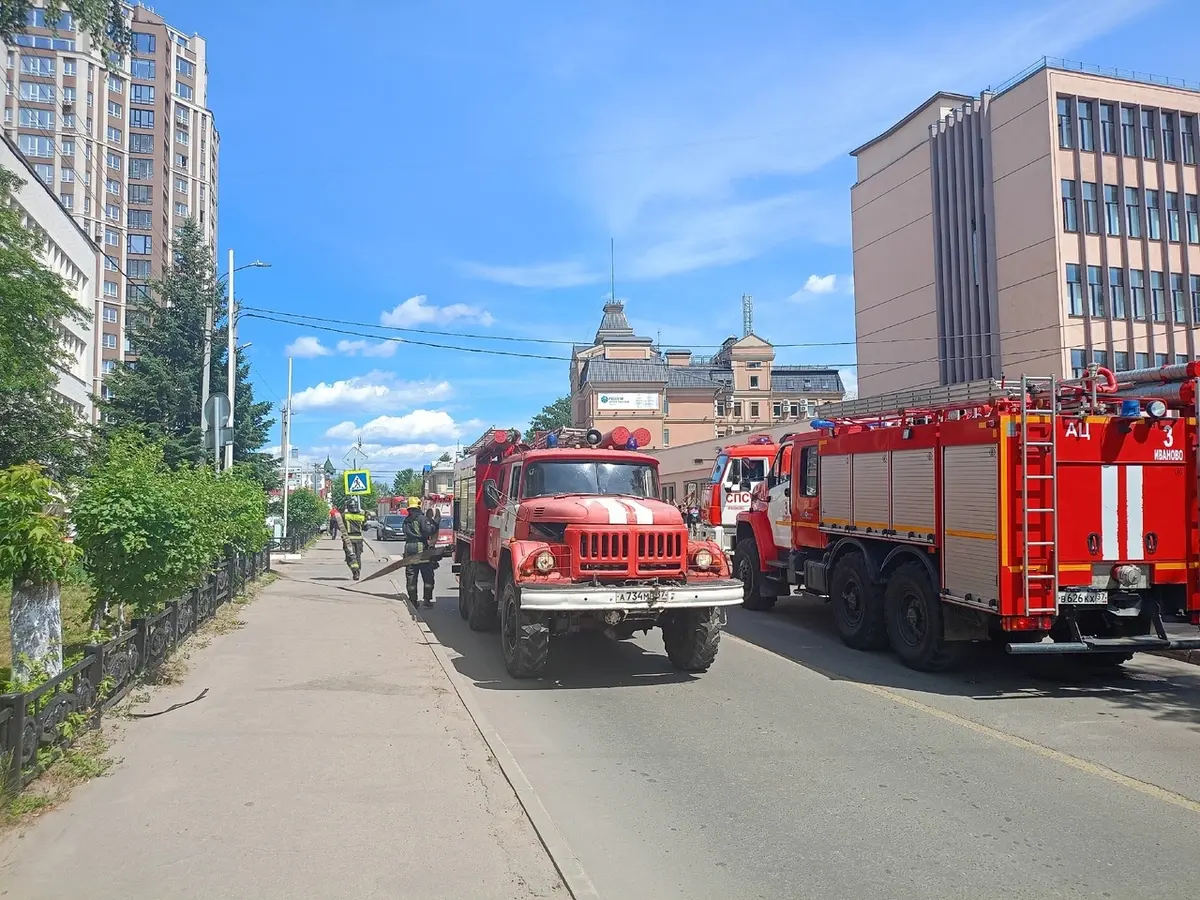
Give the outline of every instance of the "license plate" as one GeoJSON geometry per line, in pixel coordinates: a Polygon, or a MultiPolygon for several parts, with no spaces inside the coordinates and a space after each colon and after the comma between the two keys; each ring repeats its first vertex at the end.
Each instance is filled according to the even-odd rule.
{"type": "Polygon", "coordinates": [[[621,603],[643,603],[649,605],[653,605],[664,601],[670,599],[670,594],[666,592],[650,590],[640,590],[638,591],[625,591],[617,593],[617,601],[621,603]]]}
{"type": "Polygon", "coordinates": [[[1108,591],[1103,589],[1069,589],[1058,591],[1058,602],[1062,605],[1085,606],[1108,606],[1108,591]]]}

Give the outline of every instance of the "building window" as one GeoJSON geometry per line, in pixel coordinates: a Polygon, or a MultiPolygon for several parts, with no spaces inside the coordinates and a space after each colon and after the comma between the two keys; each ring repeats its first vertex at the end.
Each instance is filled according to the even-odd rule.
{"type": "Polygon", "coordinates": [[[1138,269],[1130,269],[1130,295],[1133,319],[1144,320],[1146,316],[1145,295],[1145,277],[1143,271],[1138,269]]]}
{"type": "Polygon", "coordinates": [[[59,198],[62,205],[68,210],[73,209],[73,194],[67,193],[60,193],[59,198]]]}
{"type": "Polygon", "coordinates": [[[749,403],[750,413],[750,417],[756,419],[760,416],[760,402],[754,401],[749,403]]]}
{"type": "Polygon", "coordinates": [[[194,100],[194,91],[192,87],[183,83],[177,83],[176,88],[176,94],[179,98],[187,100],[194,100]]]}
{"type": "Polygon", "coordinates": [[[1097,350],[1092,350],[1092,362],[1101,367],[1108,368],[1108,355],[1107,351],[1097,350]]]}
{"type": "Polygon", "coordinates": [[[1164,112],[1160,114],[1161,122],[1162,137],[1163,149],[1163,160],[1169,162],[1173,162],[1176,160],[1175,137],[1175,113],[1164,112]]]}
{"type": "Polygon", "coordinates": [[[1101,141],[1101,148],[1104,153],[1116,153],[1116,132],[1114,108],[1112,104],[1100,103],[1099,110],[1101,141]]]}
{"type": "Polygon", "coordinates": [[[35,164],[33,167],[37,176],[47,185],[53,185],[55,174],[54,166],[50,164],[35,164]]]}
{"type": "Polygon", "coordinates": [[[106,305],[103,309],[103,322],[116,323],[118,320],[118,314],[116,309],[106,305]]]}
{"type": "Polygon", "coordinates": [[[106,164],[108,168],[114,171],[121,171],[122,165],[121,156],[110,152],[106,154],[106,164]]]}
{"type": "Polygon", "coordinates": [[[741,400],[735,400],[732,404],[732,416],[737,419],[741,419],[743,415],[743,405],[741,400]]]}
{"type": "Polygon", "coordinates": [[[178,56],[176,63],[176,69],[179,74],[190,78],[195,76],[195,65],[182,56],[178,56]]]}
{"type": "Polygon", "coordinates": [[[1180,242],[1180,223],[1179,206],[1178,202],[1179,196],[1175,191],[1170,191],[1165,194],[1168,229],[1168,239],[1172,242],[1180,242]]]}
{"type": "Polygon", "coordinates": [[[149,279],[151,272],[151,264],[150,260],[140,259],[129,259],[127,262],[127,277],[133,279],[149,279]]]}
{"type": "Polygon", "coordinates": [[[103,335],[102,341],[102,345],[104,349],[116,350],[117,346],[117,339],[115,335],[107,333],[103,335]]]}
{"type": "Polygon", "coordinates": [[[61,142],[61,152],[64,157],[73,157],[75,154],[75,144],[74,140],[66,139],[61,142]]]}
{"type": "Polygon", "coordinates": [[[1193,322],[1200,322],[1200,275],[1189,275],[1189,288],[1191,300],[1193,322]]]}
{"type": "Polygon", "coordinates": [[[1132,238],[1140,238],[1142,233],[1141,222],[1142,222],[1139,189],[1135,187],[1126,187],[1125,194],[1127,229],[1128,236],[1132,238]]]}
{"type": "Polygon", "coordinates": [[[1182,324],[1186,322],[1186,298],[1184,287],[1183,274],[1170,274],[1173,320],[1176,324],[1182,324]]]}
{"type": "Polygon", "coordinates": [[[182,106],[177,105],[176,114],[176,121],[178,124],[186,126],[190,124],[190,117],[187,108],[182,106]]]}
{"type": "Polygon", "coordinates": [[[104,259],[105,259],[104,268],[109,271],[119,271],[119,264],[117,258],[109,255],[105,254],[104,259]]]}
{"type": "Polygon", "coordinates": [[[1150,275],[1151,293],[1151,308],[1153,320],[1157,322],[1161,322],[1166,320],[1164,288],[1164,280],[1162,271],[1152,271],[1150,275]]]}
{"type": "Polygon", "coordinates": [[[1060,96],[1057,100],[1059,145],[1064,149],[1070,149],[1073,145],[1072,137],[1073,129],[1071,110],[1071,100],[1060,96]]]}
{"type": "Polygon", "coordinates": [[[130,159],[130,166],[129,177],[137,179],[148,179],[152,177],[153,169],[153,161],[149,159],[135,158],[130,159]]]}
{"type": "Polygon", "coordinates": [[[188,146],[190,142],[190,136],[188,132],[183,130],[176,130],[175,139],[177,143],[183,146],[188,146]]]}
{"type": "Polygon", "coordinates": [[[102,372],[105,374],[111,374],[115,372],[116,368],[116,361],[109,359],[111,360],[104,360],[102,364],[102,372]]]}
{"type": "Polygon", "coordinates": [[[749,377],[749,385],[751,389],[759,389],[759,375],[753,375],[749,377]]]}
{"type": "Polygon", "coordinates": [[[1133,156],[1137,155],[1135,120],[1135,112],[1133,108],[1122,106],[1121,111],[1122,152],[1126,156],[1133,156]]]}
{"type": "Polygon", "coordinates": [[[1185,210],[1188,242],[1192,244],[1200,243],[1200,197],[1189,193],[1185,198],[1185,210]]]}
{"type": "Polygon", "coordinates": [[[1090,315],[1094,318],[1102,318],[1106,315],[1105,308],[1104,291],[1101,267],[1088,265],[1087,269],[1088,279],[1088,291],[1090,315]]]}
{"type": "Polygon", "coordinates": [[[186,178],[177,176],[174,181],[175,192],[188,193],[188,182],[186,178]]]}
{"type": "Polygon", "coordinates": [[[107,219],[114,222],[119,221],[120,215],[120,208],[118,204],[105,204],[105,215],[107,219]]]}
{"type": "Polygon", "coordinates": [[[1164,353],[1155,353],[1155,366],[1159,368],[1166,366],[1168,363],[1168,355],[1164,353]]]}
{"type": "Polygon", "coordinates": [[[106,193],[119,196],[121,190],[121,185],[119,181],[114,179],[106,179],[105,183],[106,187],[106,193]]]}
{"type": "Polygon", "coordinates": [[[668,428],[664,428],[662,433],[663,437],[662,441],[664,447],[670,447],[670,433],[668,428]]]}
{"type": "Polygon", "coordinates": [[[772,405],[772,417],[775,419],[779,419],[783,418],[784,403],[775,400],[772,405]]]}
{"type": "Polygon", "coordinates": [[[1083,199],[1085,231],[1089,234],[1099,234],[1098,196],[1096,183],[1083,182],[1083,199]]]}
{"type": "Polygon", "coordinates": [[[23,127],[49,130],[54,127],[54,113],[50,110],[37,109],[21,107],[18,116],[19,124],[23,127]]]}
{"type": "Polygon", "coordinates": [[[123,109],[120,103],[110,100],[107,104],[107,109],[108,115],[119,118],[123,116],[123,109]]]}
{"type": "Polygon", "coordinates": [[[149,255],[152,251],[152,238],[147,235],[127,235],[127,245],[129,253],[149,255]]]}
{"type": "Polygon", "coordinates": [[[1121,372],[1128,371],[1129,365],[1129,356],[1127,351],[1116,351],[1114,354],[1114,371],[1121,372]]]}
{"type": "Polygon", "coordinates": [[[106,129],[107,140],[112,143],[121,144],[123,135],[121,130],[112,126],[108,126],[106,129]]]}
{"type": "Polygon", "coordinates": [[[135,84],[131,85],[130,96],[130,102],[143,105],[152,105],[155,100],[155,87],[151,85],[145,85],[135,84]]]}
{"type": "Polygon", "coordinates": [[[1195,135],[1196,119],[1194,115],[1186,115],[1181,117],[1181,139],[1182,161],[1188,165],[1196,164],[1195,141],[1195,135]]]}
{"type": "Polygon", "coordinates": [[[1083,292],[1079,264],[1066,264],[1066,284],[1068,299],[1069,315],[1074,316],[1083,316],[1083,292]]]}
{"type": "Polygon", "coordinates": [[[1161,240],[1161,227],[1159,203],[1159,190],[1149,188],[1145,190],[1147,213],[1147,235],[1152,240],[1161,240]]]}
{"type": "Polygon", "coordinates": [[[52,158],[54,154],[54,142],[49,138],[26,135],[20,135],[18,140],[21,152],[27,157],[44,158],[52,158]]]}
{"type": "Polygon", "coordinates": [[[1063,227],[1066,232],[1078,232],[1077,201],[1074,180],[1064,179],[1061,183],[1063,218],[1063,227]]]}
{"type": "Polygon", "coordinates": [[[1183,365],[1188,362],[1188,358],[1186,354],[1175,354],[1175,365],[1183,365]]]}
{"type": "Polygon", "coordinates": [[[1106,234],[1113,236],[1119,236],[1121,232],[1120,219],[1119,186],[1105,184],[1104,189],[1104,194],[1106,225],[1106,234]]]}
{"type": "Polygon", "coordinates": [[[153,153],[154,149],[154,136],[151,134],[143,134],[135,132],[130,134],[129,147],[130,152],[135,153],[153,153]]]}
{"type": "Polygon", "coordinates": [[[128,227],[146,230],[151,229],[152,225],[151,211],[130,209],[127,213],[127,219],[128,227]]]}
{"type": "Polygon", "coordinates": [[[127,287],[126,296],[127,302],[136,304],[141,301],[149,299],[149,294],[145,285],[138,284],[133,282],[128,282],[127,287]]]}
{"type": "MultiPolygon", "coordinates": [[[[177,153],[173,157],[175,166],[187,169],[188,165],[188,155],[177,153]]],[[[203,165],[201,174],[203,175],[203,165]]]]}
{"type": "Polygon", "coordinates": [[[726,405],[724,401],[715,401],[715,418],[724,418],[726,415],[726,405]]]}
{"type": "Polygon", "coordinates": [[[154,60],[140,59],[135,58],[131,60],[131,73],[134,78],[149,80],[154,80],[156,73],[156,66],[154,60]]]}
{"type": "Polygon", "coordinates": [[[1080,378],[1085,374],[1086,366],[1085,355],[1085,351],[1081,349],[1071,349],[1071,365],[1073,378],[1080,378]]]}
{"type": "Polygon", "coordinates": [[[1142,369],[1149,368],[1150,364],[1150,358],[1148,352],[1137,352],[1135,355],[1135,369],[1142,369]]]}
{"type": "Polygon", "coordinates": [[[65,184],[75,182],[75,172],[73,168],[64,165],[61,170],[60,177],[61,181],[65,184]]]}
{"type": "Polygon", "coordinates": [[[1124,287],[1123,269],[1112,266],[1109,270],[1109,295],[1111,300],[1112,314],[1114,318],[1123,319],[1127,316],[1124,287]]]}
{"type": "Polygon", "coordinates": [[[63,60],[63,74],[73,76],[77,74],[77,62],[75,59],[67,58],[63,60]]]}
{"type": "Polygon", "coordinates": [[[154,128],[154,122],[155,114],[153,110],[143,109],[131,109],[130,116],[130,126],[139,128],[150,129],[154,128]]]}
{"type": "MultiPolygon", "coordinates": [[[[51,104],[55,102],[55,85],[47,84],[26,81],[21,83],[19,93],[21,100],[38,103],[51,104]]],[[[11,83],[8,91],[11,93],[11,83]]]]}
{"type": "Polygon", "coordinates": [[[38,56],[22,55],[20,71],[24,74],[47,76],[51,76],[55,74],[55,59],[51,57],[42,57],[38,56]]]}
{"type": "Polygon", "coordinates": [[[1080,150],[1089,152],[1094,151],[1093,124],[1092,118],[1093,106],[1091,101],[1079,100],[1078,105],[1078,110],[1080,133],[1080,150]]]}
{"type": "Polygon", "coordinates": [[[1143,110],[1141,113],[1141,118],[1143,149],[1143,154],[1146,159],[1153,159],[1156,157],[1156,138],[1153,119],[1153,110],[1143,110]]]}
{"type": "Polygon", "coordinates": [[[152,34],[135,32],[132,35],[132,42],[131,47],[134,52],[141,54],[151,54],[155,52],[156,48],[156,36],[152,34]]]}
{"type": "Polygon", "coordinates": [[[112,281],[105,281],[103,291],[105,297],[115,297],[119,296],[119,287],[117,283],[112,281]]]}
{"type": "Polygon", "coordinates": [[[119,237],[118,232],[112,229],[105,229],[105,241],[106,245],[115,246],[119,246],[119,237]]]}
{"type": "Polygon", "coordinates": [[[143,184],[128,184],[128,200],[130,204],[141,205],[147,205],[152,202],[151,189],[151,185],[143,184]]]}

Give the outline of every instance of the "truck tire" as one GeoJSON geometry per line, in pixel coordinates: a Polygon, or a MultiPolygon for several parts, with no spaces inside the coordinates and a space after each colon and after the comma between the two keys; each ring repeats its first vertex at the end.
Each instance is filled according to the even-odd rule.
{"type": "Polygon", "coordinates": [[[461,617],[464,621],[468,619],[472,592],[474,587],[474,570],[469,560],[462,563],[459,574],[458,587],[458,609],[461,617]]]}
{"type": "Polygon", "coordinates": [[[942,671],[952,668],[964,659],[969,649],[969,642],[949,642],[945,640],[942,602],[936,595],[925,568],[920,562],[910,562],[899,567],[888,580],[885,598],[887,632],[893,649],[907,666],[916,670],[931,672],[942,671]]]}
{"type": "Polygon", "coordinates": [[[547,664],[549,653],[550,631],[544,617],[536,616],[520,611],[520,591],[511,579],[507,579],[504,585],[500,608],[501,641],[505,667],[510,676],[520,679],[535,677],[540,674],[547,664]]]}
{"type": "Polygon", "coordinates": [[[704,672],[711,666],[717,654],[724,617],[720,608],[682,609],[667,616],[661,625],[666,653],[675,668],[687,672],[704,672]]]}
{"type": "Polygon", "coordinates": [[[743,608],[754,611],[769,611],[775,606],[777,597],[762,595],[762,575],[756,542],[751,538],[745,538],[736,545],[733,564],[735,577],[743,582],[743,608]]]}
{"type": "Polygon", "coordinates": [[[498,609],[494,599],[494,594],[492,590],[482,589],[473,584],[469,590],[467,619],[470,630],[481,632],[494,631],[499,627],[498,609]]]}
{"type": "Polygon", "coordinates": [[[884,594],[882,588],[872,580],[863,555],[860,551],[850,551],[835,563],[830,584],[830,595],[835,624],[840,637],[846,645],[858,650],[871,651],[884,650],[888,645],[888,628],[885,616],[884,594]]]}

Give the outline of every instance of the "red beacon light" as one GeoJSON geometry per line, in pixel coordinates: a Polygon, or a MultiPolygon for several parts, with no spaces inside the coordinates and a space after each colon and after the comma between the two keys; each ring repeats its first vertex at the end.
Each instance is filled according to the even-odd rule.
{"type": "Polygon", "coordinates": [[[758,434],[750,437],[747,441],[748,444],[755,445],[764,445],[772,443],[772,439],[770,435],[766,434],[758,434]]]}

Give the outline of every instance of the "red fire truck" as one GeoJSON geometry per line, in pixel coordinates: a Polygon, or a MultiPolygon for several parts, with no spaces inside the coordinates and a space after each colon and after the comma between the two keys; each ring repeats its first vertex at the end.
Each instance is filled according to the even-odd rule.
{"type": "Polygon", "coordinates": [[[1169,634],[1164,623],[1178,616],[1200,625],[1200,541],[1197,518],[1197,363],[1119,374],[1093,367],[1082,380],[1024,377],[1018,382],[983,381],[829,404],[813,433],[784,438],[765,485],[757,492],[750,511],[739,516],[735,572],[744,583],[746,608],[767,610],[795,588],[828,598],[839,634],[848,646],[869,650],[891,646],[907,665],[924,671],[946,668],[965,656],[974,640],[1001,639],[1013,654],[1081,654],[1102,665],[1122,664],[1137,650],[1200,648],[1200,637],[1169,634]]]}
{"type": "Polygon", "coordinates": [[[770,435],[751,435],[744,444],[719,447],[712,472],[708,496],[697,499],[701,506],[701,535],[715,541],[731,556],[734,551],[738,515],[750,509],[752,492],[763,482],[778,449],[770,435]]]}
{"type": "Polygon", "coordinates": [[[713,663],[725,617],[723,607],[742,603],[742,584],[731,578],[724,554],[711,542],[691,540],[677,508],[658,500],[657,460],[636,451],[637,435],[623,436],[576,429],[559,429],[524,444],[518,432],[492,429],[469,447],[454,468],[455,560],[459,567],[459,610],[474,631],[500,627],[505,668],[516,678],[536,676],[547,663],[550,638],[592,627],[617,640],[660,626],[668,658],[681,671],[704,671],[713,663]]]}

